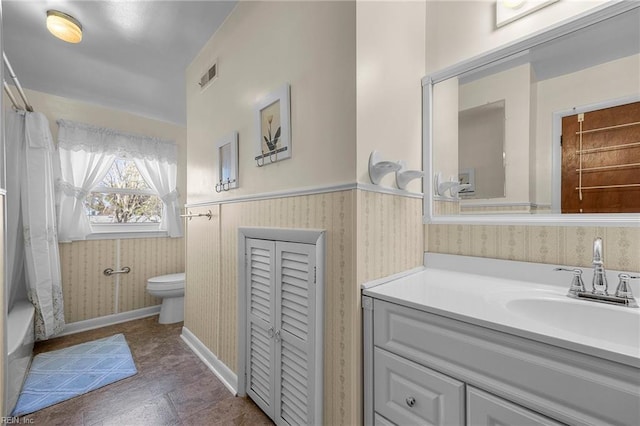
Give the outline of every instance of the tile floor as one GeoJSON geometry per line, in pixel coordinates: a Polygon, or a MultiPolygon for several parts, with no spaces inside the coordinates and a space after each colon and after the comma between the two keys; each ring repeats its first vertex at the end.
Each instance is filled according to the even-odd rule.
{"type": "Polygon", "coordinates": [[[216,377],[185,344],[180,337],[182,323],[167,325],[158,324],[156,316],[35,343],[34,354],[62,348],[123,332],[130,347],[138,371],[136,375],[94,391],[25,416],[21,423],[46,426],[61,425],[107,425],[130,426],[138,425],[151,426],[174,425],[184,426],[233,425],[273,425],[271,421],[250,399],[234,397],[216,377]]]}

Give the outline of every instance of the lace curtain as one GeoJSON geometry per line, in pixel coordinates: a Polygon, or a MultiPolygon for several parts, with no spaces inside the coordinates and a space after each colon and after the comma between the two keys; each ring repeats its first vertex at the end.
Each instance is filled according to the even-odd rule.
{"type": "Polygon", "coordinates": [[[160,229],[168,232],[169,237],[181,237],[181,223],[179,214],[178,199],[178,193],[175,187],[176,183],[177,165],[168,161],[134,158],[135,163],[141,175],[154,191],[156,191],[164,204],[165,208],[163,217],[160,225],[160,229]]]}
{"type": "Polygon", "coordinates": [[[170,237],[182,237],[176,185],[177,167],[177,148],[174,142],[157,138],[127,133],[66,120],[59,120],[58,149],[60,157],[60,176],[57,183],[59,211],[58,224],[60,241],[84,240],[91,231],[89,221],[84,212],[84,200],[89,193],[104,177],[117,157],[121,156],[133,159],[141,174],[149,184],[158,194],[164,205],[164,213],[160,229],[168,232],[170,237]]]}
{"type": "Polygon", "coordinates": [[[79,151],[120,155],[136,158],[160,161],[177,164],[177,148],[175,142],[154,137],[133,134],[111,129],[98,127],[92,125],[65,120],[58,120],[59,131],[58,138],[58,147],[70,151],[79,151]]]}

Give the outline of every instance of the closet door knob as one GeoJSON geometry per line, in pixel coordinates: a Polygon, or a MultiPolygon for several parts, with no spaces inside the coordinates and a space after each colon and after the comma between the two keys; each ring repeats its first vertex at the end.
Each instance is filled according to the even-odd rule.
{"type": "Polygon", "coordinates": [[[280,330],[279,330],[275,332],[275,340],[276,342],[280,341],[280,330]]]}
{"type": "Polygon", "coordinates": [[[274,335],[274,328],[273,326],[268,329],[268,334],[269,338],[272,338],[274,335]]]}
{"type": "Polygon", "coordinates": [[[415,398],[411,396],[406,398],[406,403],[409,407],[413,407],[414,406],[416,402],[415,398]]]}

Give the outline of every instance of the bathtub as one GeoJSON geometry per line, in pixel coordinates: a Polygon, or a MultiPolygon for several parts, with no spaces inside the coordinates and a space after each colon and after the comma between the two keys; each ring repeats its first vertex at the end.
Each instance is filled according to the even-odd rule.
{"type": "Polygon", "coordinates": [[[7,320],[7,364],[8,368],[6,406],[7,412],[1,415],[8,415],[13,409],[16,403],[29,367],[32,357],[34,341],[34,306],[28,301],[17,301],[9,314],[7,320]]]}

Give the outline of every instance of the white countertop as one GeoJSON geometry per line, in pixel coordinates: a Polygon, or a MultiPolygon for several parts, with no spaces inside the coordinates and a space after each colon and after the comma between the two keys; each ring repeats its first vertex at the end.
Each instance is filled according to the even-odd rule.
{"type": "MultiPolygon", "coordinates": [[[[383,280],[364,286],[364,295],[507,333],[618,362],[640,368],[640,309],[624,307],[573,299],[566,297],[571,275],[564,276],[565,285],[536,283],[535,268],[523,272],[527,280],[520,280],[509,277],[498,277],[429,267],[389,281],[383,280]]],[[[498,261],[492,260],[490,267],[502,270],[525,265],[521,262],[498,261]],[[504,268],[500,267],[501,262],[508,262],[504,268]]],[[[552,269],[554,265],[544,265],[544,269],[552,269]]],[[[616,281],[609,285],[615,289],[616,281]]]]}

